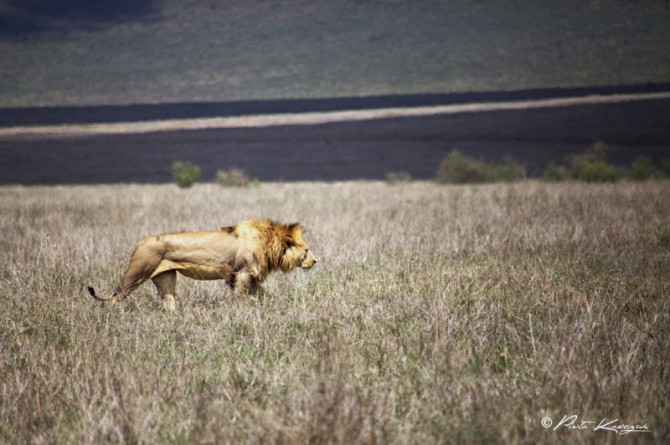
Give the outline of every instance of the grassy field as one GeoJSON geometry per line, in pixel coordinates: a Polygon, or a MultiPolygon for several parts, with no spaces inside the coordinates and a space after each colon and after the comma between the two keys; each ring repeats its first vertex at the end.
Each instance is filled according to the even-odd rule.
{"type": "Polygon", "coordinates": [[[573,183],[545,184],[530,181],[503,185],[447,186],[418,182],[394,186],[377,182],[265,184],[249,189],[224,189],[210,183],[179,191],[175,185],[0,187],[0,443],[528,443],[667,443],[670,439],[670,299],[670,185],[667,181],[597,185],[573,183]],[[320,261],[312,271],[270,276],[267,299],[234,299],[224,283],[178,279],[176,314],[163,312],[152,285],[148,283],[112,310],[91,301],[84,288],[93,284],[103,295],[115,285],[133,243],[143,236],[163,231],[211,229],[254,216],[301,222],[309,229],[306,238],[320,261]],[[595,426],[604,419],[627,425],[648,425],[650,432],[629,433],[625,438],[595,426]],[[578,415],[574,428],[585,420],[587,429],[554,428],[569,415],[578,415]],[[548,430],[541,425],[545,416],[553,422],[548,430]]]}
{"type": "Polygon", "coordinates": [[[55,2],[47,0],[11,1],[0,13],[0,69],[0,106],[113,104],[355,96],[413,93],[431,93],[669,82],[670,55],[670,9],[665,1],[633,2],[618,0],[580,2],[448,0],[420,0],[334,1],[320,0],[245,1],[169,0],[126,0],[92,7],[85,1],[55,2]]]}

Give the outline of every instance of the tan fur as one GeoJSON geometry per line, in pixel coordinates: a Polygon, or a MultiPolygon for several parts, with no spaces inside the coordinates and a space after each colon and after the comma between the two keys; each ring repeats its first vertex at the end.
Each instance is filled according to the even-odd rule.
{"type": "MultiPolygon", "coordinates": [[[[285,225],[268,220],[247,220],[237,225],[213,231],[178,233],[166,233],[145,238],[134,246],[125,272],[114,293],[105,300],[110,305],[124,298],[141,284],[150,279],[155,283],[166,309],[175,310],[174,296],[177,272],[194,279],[207,280],[224,279],[233,288],[236,296],[263,292],[261,285],[269,273],[278,270],[288,272],[297,267],[309,270],[317,262],[303,239],[303,228],[298,224],[285,225]]],[[[93,289],[89,288],[90,295],[100,300],[93,289]]]]}

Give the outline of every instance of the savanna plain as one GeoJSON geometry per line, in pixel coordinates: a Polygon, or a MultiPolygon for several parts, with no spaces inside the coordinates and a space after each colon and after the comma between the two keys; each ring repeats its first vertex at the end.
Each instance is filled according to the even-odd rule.
{"type": "Polygon", "coordinates": [[[394,185],[378,182],[312,183],[265,183],[249,188],[227,188],[205,183],[183,190],[173,185],[112,185],[52,187],[2,186],[0,199],[0,443],[317,443],[670,443],[670,181],[587,184],[573,182],[550,184],[527,180],[511,184],[446,186],[423,181],[394,185]],[[89,284],[105,295],[115,287],[133,243],[145,236],[165,231],[202,230],[231,225],[249,217],[266,217],[286,222],[300,221],[307,229],[305,237],[319,261],[313,270],[270,275],[265,298],[234,298],[223,281],[201,282],[178,277],[176,313],[164,312],[152,284],[148,282],[115,308],[102,307],[85,293],[89,284]],[[647,426],[648,431],[619,436],[614,430],[593,428],[603,419],[621,424],[647,426]],[[586,420],[586,429],[554,428],[569,415],[578,415],[575,426],[586,420]]]}

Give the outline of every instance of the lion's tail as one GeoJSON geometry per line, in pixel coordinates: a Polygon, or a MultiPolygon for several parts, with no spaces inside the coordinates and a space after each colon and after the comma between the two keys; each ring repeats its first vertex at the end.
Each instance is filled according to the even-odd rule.
{"type": "Polygon", "coordinates": [[[109,300],[108,299],[102,298],[97,296],[94,288],[89,286],[88,288],[87,288],[90,295],[95,299],[99,301],[105,302],[109,300]]]}

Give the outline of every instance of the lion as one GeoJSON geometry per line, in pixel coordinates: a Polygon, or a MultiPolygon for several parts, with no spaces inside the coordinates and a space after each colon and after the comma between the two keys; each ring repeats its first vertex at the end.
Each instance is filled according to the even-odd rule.
{"type": "Polygon", "coordinates": [[[262,283],[270,273],[276,270],[288,272],[296,268],[311,269],[317,261],[303,239],[304,229],[299,223],[284,224],[269,220],[251,219],[232,226],[210,231],[174,233],[165,233],[144,238],[134,246],[124,274],[114,292],[107,299],[98,297],[92,287],[87,287],[91,296],[110,305],[124,299],[145,281],[151,279],[156,286],[164,308],[170,311],[175,310],[175,289],[177,272],[189,278],[201,280],[225,280],[238,297],[249,294],[264,294],[262,283]]]}

